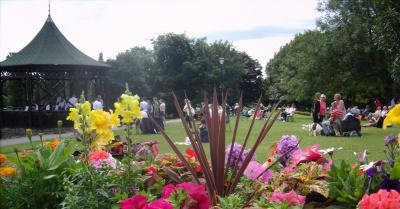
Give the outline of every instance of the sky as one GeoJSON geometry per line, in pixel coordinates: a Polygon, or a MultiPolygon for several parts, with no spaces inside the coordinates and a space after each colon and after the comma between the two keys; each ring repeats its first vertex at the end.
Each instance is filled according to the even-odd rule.
{"type": "MultiPolygon", "coordinates": [[[[152,49],[151,40],[160,35],[170,32],[183,33],[192,38],[199,38],[206,37],[210,43],[217,40],[228,40],[238,50],[247,52],[251,57],[257,59],[264,68],[267,63],[281,47],[292,40],[296,34],[316,28],[316,19],[322,15],[316,10],[318,0],[51,0],[51,15],[54,22],[67,39],[80,50],[96,60],[100,52],[104,53],[104,58],[114,58],[119,53],[136,46],[143,46],[152,49]]],[[[48,14],[48,0],[0,0],[0,61],[4,60],[8,53],[19,51],[31,41],[44,24],[48,14]]]]}

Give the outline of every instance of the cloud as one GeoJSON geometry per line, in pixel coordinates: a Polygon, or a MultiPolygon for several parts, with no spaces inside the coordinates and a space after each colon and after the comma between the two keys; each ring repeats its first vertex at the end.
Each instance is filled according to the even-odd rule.
{"type": "MultiPolygon", "coordinates": [[[[94,58],[102,51],[106,58],[114,58],[118,53],[135,46],[142,46],[151,47],[151,39],[168,32],[185,33],[191,37],[201,37],[208,36],[212,39],[222,39],[232,41],[237,48],[246,51],[263,65],[271,53],[270,48],[279,49],[279,45],[298,32],[313,27],[313,23],[320,14],[315,10],[317,2],[313,0],[254,0],[250,1],[240,0],[167,0],[99,0],[95,1],[81,0],[52,0],[51,5],[51,15],[57,26],[70,42],[85,53],[94,58]],[[272,29],[278,33],[271,33],[272,29]],[[256,46],[263,46],[259,50],[256,46]]],[[[19,1],[0,1],[0,60],[4,59],[9,52],[16,52],[20,50],[33,39],[44,23],[47,16],[48,0],[21,0],[19,1]]]]}
{"type": "MultiPolygon", "coordinates": [[[[283,35],[268,37],[266,37],[258,39],[254,39],[240,40],[233,43],[234,46],[239,50],[245,51],[254,58],[258,60],[263,67],[264,70],[265,66],[269,60],[269,59],[273,58],[274,54],[277,53],[282,46],[290,42],[294,37],[294,35],[289,34],[291,35],[283,35]]],[[[263,69],[263,73],[265,76],[265,73],[263,69]]]]}

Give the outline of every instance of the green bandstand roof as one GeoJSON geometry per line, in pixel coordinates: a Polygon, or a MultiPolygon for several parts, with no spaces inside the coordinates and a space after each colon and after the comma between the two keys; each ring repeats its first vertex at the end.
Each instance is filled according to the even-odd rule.
{"type": "Polygon", "coordinates": [[[63,66],[68,66],[68,69],[81,69],[88,68],[92,69],[97,68],[108,68],[111,66],[97,61],[83,53],[67,40],[54,23],[50,15],[49,15],[45,23],[42,28],[32,41],[20,51],[4,61],[0,62],[0,68],[22,70],[26,67],[48,67],[48,69],[59,69],[63,66]]]}

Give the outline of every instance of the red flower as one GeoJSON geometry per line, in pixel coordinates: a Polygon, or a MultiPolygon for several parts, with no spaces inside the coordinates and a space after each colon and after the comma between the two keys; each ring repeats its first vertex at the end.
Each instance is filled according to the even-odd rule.
{"type": "Polygon", "coordinates": [[[89,158],[91,162],[96,162],[100,160],[109,158],[110,154],[108,152],[104,151],[93,151],[95,152],[90,152],[89,154],[89,158]]]}
{"type": "Polygon", "coordinates": [[[178,163],[177,161],[175,165],[179,167],[183,167],[184,165],[185,164],[181,161],[178,161],[178,163]]]}
{"type": "Polygon", "coordinates": [[[186,157],[190,159],[191,158],[195,158],[193,159],[198,160],[197,156],[194,150],[190,148],[186,148],[185,152],[186,150],[186,157]]]}
{"type": "Polygon", "coordinates": [[[157,200],[156,200],[152,202],[145,207],[143,208],[146,209],[173,209],[173,207],[171,203],[166,201],[163,199],[159,199],[157,200]]]}
{"type": "Polygon", "coordinates": [[[178,189],[180,188],[187,194],[188,194],[190,204],[189,209],[207,209],[209,208],[211,203],[207,193],[206,193],[205,189],[205,185],[196,185],[185,182],[181,184],[179,184],[175,187],[178,189]]]}
{"type": "Polygon", "coordinates": [[[124,200],[119,203],[121,209],[144,209],[147,205],[147,198],[141,195],[136,194],[130,198],[124,200]]]}
{"type": "Polygon", "coordinates": [[[364,174],[365,174],[365,171],[361,169],[359,169],[357,173],[357,175],[364,174]]]}
{"type": "Polygon", "coordinates": [[[163,187],[165,188],[162,189],[162,193],[161,197],[164,198],[170,198],[172,191],[173,193],[176,189],[176,188],[173,184],[169,184],[163,187]]]}
{"type": "Polygon", "coordinates": [[[201,173],[202,172],[202,168],[200,164],[198,165],[197,165],[195,169],[196,173],[201,173]]]}
{"type": "Polygon", "coordinates": [[[360,208],[363,209],[377,208],[378,209],[391,209],[400,208],[400,195],[397,191],[393,190],[388,191],[380,189],[377,193],[369,194],[371,195],[365,194],[362,199],[359,203],[360,208]]]}

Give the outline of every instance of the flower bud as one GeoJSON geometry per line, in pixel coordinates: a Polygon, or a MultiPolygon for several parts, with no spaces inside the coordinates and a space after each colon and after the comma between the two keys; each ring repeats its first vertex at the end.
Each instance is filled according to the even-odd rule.
{"type": "Polygon", "coordinates": [[[33,136],[32,135],[32,129],[26,129],[26,135],[29,137],[33,136]]]}
{"type": "Polygon", "coordinates": [[[57,122],[57,126],[58,128],[62,128],[63,124],[63,121],[62,120],[58,120],[57,122]]]}

